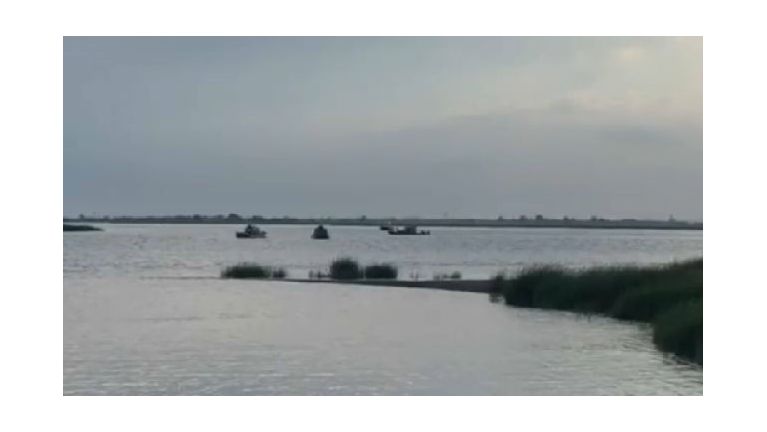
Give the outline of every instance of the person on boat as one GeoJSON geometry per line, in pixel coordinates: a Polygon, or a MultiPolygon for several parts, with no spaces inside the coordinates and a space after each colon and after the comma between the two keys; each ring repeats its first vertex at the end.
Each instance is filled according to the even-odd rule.
{"type": "Polygon", "coordinates": [[[250,224],[248,224],[245,229],[244,232],[249,235],[253,233],[254,231],[254,227],[250,224]]]}

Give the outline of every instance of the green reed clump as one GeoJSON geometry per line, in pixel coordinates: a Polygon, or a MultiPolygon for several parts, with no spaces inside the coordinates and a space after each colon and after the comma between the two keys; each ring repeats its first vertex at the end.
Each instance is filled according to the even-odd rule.
{"type": "Polygon", "coordinates": [[[501,296],[507,279],[508,279],[507,272],[499,272],[491,279],[492,283],[490,286],[490,294],[496,296],[501,296]]]}
{"type": "Polygon", "coordinates": [[[397,279],[398,275],[398,269],[395,265],[388,263],[382,263],[380,264],[373,264],[365,266],[364,271],[364,277],[367,279],[397,279]]]}
{"type": "Polygon", "coordinates": [[[274,268],[272,271],[271,277],[275,279],[282,279],[286,278],[288,274],[286,270],[281,267],[277,267],[279,268],[274,268]]]}
{"type": "MultiPolygon", "coordinates": [[[[677,305],[693,301],[702,301],[703,264],[702,258],[663,266],[624,266],[602,267],[584,270],[570,270],[556,266],[538,266],[525,269],[514,278],[495,277],[494,284],[496,291],[500,291],[506,303],[514,306],[576,311],[583,313],[598,313],[621,319],[651,322],[677,305]]],[[[688,346],[696,346],[694,340],[686,340],[688,346]]],[[[702,330],[702,312],[699,319],[702,330]]],[[[669,345],[657,344],[662,348],[669,345]]],[[[686,350],[669,350],[674,352],[686,350]]]]}
{"type": "Polygon", "coordinates": [[[311,279],[327,279],[330,277],[328,273],[324,272],[321,270],[310,270],[308,273],[308,278],[311,279]]]}
{"type": "Polygon", "coordinates": [[[702,299],[692,299],[675,305],[659,315],[653,322],[653,342],[662,349],[701,364],[703,363],[703,306],[702,299]]]}
{"type": "Polygon", "coordinates": [[[514,279],[504,280],[501,288],[501,292],[507,304],[522,307],[540,307],[540,301],[536,301],[535,297],[538,297],[538,291],[547,288],[546,284],[556,286],[565,280],[565,272],[562,268],[554,266],[537,266],[525,269],[518,275],[514,279]]]}
{"type": "Polygon", "coordinates": [[[671,305],[691,300],[702,300],[703,275],[702,270],[690,269],[676,269],[676,271],[667,273],[649,282],[633,287],[616,300],[608,313],[615,318],[650,322],[671,305]]]}
{"type": "Polygon", "coordinates": [[[287,272],[283,267],[274,268],[254,263],[241,263],[236,265],[227,267],[222,271],[221,276],[223,278],[264,279],[271,278],[282,279],[287,276],[287,272]]]}
{"type": "Polygon", "coordinates": [[[331,262],[329,274],[332,279],[346,280],[361,279],[363,276],[363,272],[359,264],[355,259],[347,257],[338,258],[331,262]]]}

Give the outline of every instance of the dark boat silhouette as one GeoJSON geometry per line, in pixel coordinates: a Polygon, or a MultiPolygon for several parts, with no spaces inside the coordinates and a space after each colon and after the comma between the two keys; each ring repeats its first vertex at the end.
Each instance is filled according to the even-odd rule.
{"type": "Polygon", "coordinates": [[[257,238],[265,238],[267,233],[256,226],[248,224],[244,230],[240,232],[236,232],[236,238],[250,238],[248,239],[257,238]]]}
{"type": "Polygon", "coordinates": [[[329,239],[329,234],[327,229],[322,225],[318,225],[314,230],[311,237],[313,239],[329,239]]]}
{"type": "Polygon", "coordinates": [[[400,228],[392,227],[387,231],[391,235],[430,235],[430,231],[424,230],[419,231],[415,225],[405,226],[400,228]]]}

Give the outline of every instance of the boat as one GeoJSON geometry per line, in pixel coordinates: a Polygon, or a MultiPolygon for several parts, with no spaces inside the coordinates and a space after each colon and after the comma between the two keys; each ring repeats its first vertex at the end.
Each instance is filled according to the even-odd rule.
{"type": "Polygon", "coordinates": [[[236,235],[237,238],[266,238],[266,233],[262,231],[263,232],[255,233],[237,232],[236,235]]]}
{"type": "Polygon", "coordinates": [[[393,227],[388,230],[389,235],[430,235],[430,231],[424,230],[419,231],[415,225],[406,226],[399,228],[393,227]]]}
{"type": "Polygon", "coordinates": [[[382,225],[378,228],[383,231],[388,231],[394,228],[393,227],[392,225],[382,225]]]}
{"type": "Polygon", "coordinates": [[[256,226],[251,225],[247,225],[244,231],[236,232],[236,238],[266,238],[267,233],[256,226]]]}
{"type": "Polygon", "coordinates": [[[318,225],[314,230],[311,237],[313,239],[329,239],[329,234],[327,229],[322,225],[318,225]]]}

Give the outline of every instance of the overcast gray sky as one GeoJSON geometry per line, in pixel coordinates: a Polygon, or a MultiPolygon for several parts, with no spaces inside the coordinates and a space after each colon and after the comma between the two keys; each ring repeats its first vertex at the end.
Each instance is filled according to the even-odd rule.
{"type": "Polygon", "coordinates": [[[702,38],[70,38],[64,39],[64,215],[91,214],[129,215],[233,212],[269,216],[391,216],[512,217],[540,213],[552,217],[620,217],[702,219],[702,38]]]}

